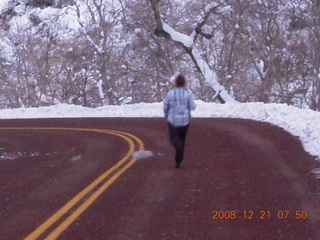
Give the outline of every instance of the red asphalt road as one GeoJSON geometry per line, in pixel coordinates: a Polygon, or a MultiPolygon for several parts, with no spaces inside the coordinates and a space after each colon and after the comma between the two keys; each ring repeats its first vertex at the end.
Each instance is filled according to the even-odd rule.
{"type": "MultiPolygon", "coordinates": [[[[116,130],[132,134],[142,140],[146,149],[154,153],[154,157],[138,160],[118,178],[78,217],[56,238],[63,240],[98,240],[102,239],[115,240],[157,239],[161,240],[182,239],[246,240],[250,239],[295,240],[320,239],[319,226],[319,186],[310,172],[314,166],[315,160],[304,152],[299,140],[277,127],[264,123],[249,120],[231,119],[193,119],[187,138],[186,156],[181,169],[174,169],[174,152],[168,141],[167,126],[163,119],[92,119],[0,120],[0,240],[17,240],[24,239],[91,183],[122,159],[129,151],[128,141],[119,136],[95,132],[91,129],[116,130]],[[63,129],[29,129],[34,128],[85,128],[89,131],[74,131],[63,129]],[[15,126],[22,129],[7,129],[15,126]]],[[[74,207],[42,233],[38,239],[44,239],[78,209],[74,207]]],[[[91,198],[92,191],[77,203],[76,207],[91,198]]],[[[113,174],[119,173],[120,166],[113,174]]]]}

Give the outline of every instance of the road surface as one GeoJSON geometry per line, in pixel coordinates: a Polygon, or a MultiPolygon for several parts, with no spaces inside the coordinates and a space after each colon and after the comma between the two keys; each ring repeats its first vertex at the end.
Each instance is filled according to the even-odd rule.
{"type": "Polygon", "coordinates": [[[179,239],[184,240],[205,239],[226,240],[253,239],[294,240],[320,239],[319,230],[319,185],[310,172],[315,166],[315,160],[304,151],[298,139],[279,128],[268,124],[249,120],[231,119],[194,119],[188,132],[185,158],[180,169],[174,169],[174,150],[170,145],[168,139],[167,126],[163,119],[91,119],[81,119],[0,120],[0,240],[36,239],[87,240],[122,240],[155,239],[164,240],[179,239]],[[142,149],[153,151],[153,157],[134,161],[130,156],[133,152],[142,149]]]}

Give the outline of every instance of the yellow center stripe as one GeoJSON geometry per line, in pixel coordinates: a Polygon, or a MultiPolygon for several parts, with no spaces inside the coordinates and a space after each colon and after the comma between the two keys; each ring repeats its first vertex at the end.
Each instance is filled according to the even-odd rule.
{"type": "MultiPolygon", "coordinates": [[[[24,240],[35,240],[40,236],[50,227],[69,211],[74,206],[85,196],[102,182],[125,162],[130,158],[133,153],[135,149],[135,145],[133,141],[134,139],[138,145],[139,150],[143,150],[144,148],[143,142],[138,138],[131,134],[123,132],[111,130],[97,129],[78,128],[42,127],[10,127],[6,128],[0,128],[0,130],[55,130],[72,131],[95,132],[114,135],[124,139],[129,145],[129,149],[126,155],[122,159],[109,169],[106,171],[89,185],[74,197],[48,219],[29,235],[24,240]]],[[[65,230],[72,224],[74,220],[82,214],[104,191],[118,178],[129,168],[135,163],[134,158],[125,165],[111,177],[89,197],[68,217],[55,229],[47,236],[46,240],[51,240],[55,239],[65,230]]]]}

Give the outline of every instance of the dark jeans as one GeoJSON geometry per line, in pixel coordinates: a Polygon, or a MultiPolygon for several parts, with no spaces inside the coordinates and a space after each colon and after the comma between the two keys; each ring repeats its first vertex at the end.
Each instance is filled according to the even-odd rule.
{"type": "Polygon", "coordinates": [[[171,144],[175,147],[176,151],[175,159],[176,163],[180,164],[182,161],[184,157],[184,153],[185,143],[186,136],[188,131],[189,125],[188,125],[181,127],[176,127],[172,125],[169,122],[169,132],[170,140],[171,144]]]}

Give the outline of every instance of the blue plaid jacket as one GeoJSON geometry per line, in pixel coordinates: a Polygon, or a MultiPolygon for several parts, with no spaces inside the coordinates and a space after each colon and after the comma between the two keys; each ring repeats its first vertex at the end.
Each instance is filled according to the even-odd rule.
{"type": "Polygon", "coordinates": [[[163,110],[164,110],[165,117],[169,123],[176,127],[185,126],[189,124],[191,117],[191,110],[194,110],[196,107],[193,96],[187,89],[180,87],[172,90],[168,92],[164,100],[163,110]]]}

